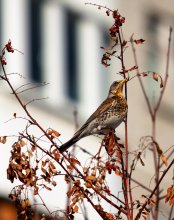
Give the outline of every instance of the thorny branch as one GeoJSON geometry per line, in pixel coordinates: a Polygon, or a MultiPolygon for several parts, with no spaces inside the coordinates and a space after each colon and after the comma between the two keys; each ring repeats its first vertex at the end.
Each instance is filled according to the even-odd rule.
{"type": "Polygon", "coordinates": [[[146,201],[143,205],[141,209],[139,211],[135,218],[135,220],[139,220],[141,216],[141,214],[147,205],[148,203],[148,199],[151,199],[155,193],[157,189],[158,189],[160,184],[164,178],[167,173],[174,163],[174,159],[173,159],[167,168],[163,173],[155,187],[150,195],[146,201]]]}

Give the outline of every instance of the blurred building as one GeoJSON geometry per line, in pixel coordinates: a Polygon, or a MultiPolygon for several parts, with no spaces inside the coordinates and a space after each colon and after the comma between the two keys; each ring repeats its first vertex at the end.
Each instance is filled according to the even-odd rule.
{"type": "MultiPolygon", "coordinates": [[[[15,48],[25,53],[23,55],[16,53],[16,52],[8,57],[9,64],[7,67],[9,73],[19,73],[26,77],[30,82],[46,82],[50,84],[39,88],[23,95],[24,100],[29,100],[33,98],[40,98],[49,97],[46,101],[33,102],[32,110],[37,118],[45,128],[51,127],[55,128],[62,134],[61,139],[64,142],[73,135],[75,128],[74,118],[73,113],[74,109],[78,109],[78,119],[80,125],[91,114],[105,97],[108,91],[108,87],[113,80],[119,76],[114,74],[120,70],[120,66],[115,61],[110,69],[104,68],[101,64],[102,51],[99,46],[108,45],[109,41],[107,33],[108,28],[112,21],[106,16],[104,11],[98,11],[95,7],[83,5],[87,1],[69,0],[32,0],[28,1],[18,0],[0,0],[0,44],[1,48],[10,39],[15,48]]],[[[124,38],[128,40],[133,33],[135,39],[142,38],[146,40],[144,44],[137,47],[137,53],[140,70],[143,72],[148,70],[158,72],[163,76],[165,75],[166,56],[168,41],[169,26],[173,26],[174,9],[170,6],[169,0],[164,2],[154,1],[142,1],[134,0],[129,2],[125,0],[119,1],[111,0],[109,3],[103,0],[97,1],[97,3],[118,9],[121,14],[126,17],[124,32],[124,38]]],[[[129,114],[129,143],[132,150],[137,148],[140,137],[146,135],[151,135],[151,122],[145,102],[137,80],[135,79],[128,84],[129,114]]],[[[157,139],[164,150],[173,144],[174,118],[173,85],[174,81],[173,68],[173,44],[172,42],[171,60],[169,80],[158,117],[157,132],[157,139]]],[[[1,132],[4,131],[4,124],[15,111],[21,113],[13,100],[7,95],[8,91],[5,87],[1,94],[1,104],[7,108],[5,112],[1,108],[1,132]],[[7,98],[10,100],[8,104],[6,102],[7,98]]],[[[148,78],[144,80],[151,102],[155,103],[160,92],[159,84],[148,78]]],[[[90,137],[80,142],[83,147],[88,146],[92,146],[89,152],[96,153],[100,140],[94,137],[90,137]]],[[[144,168],[137,171],[141,174],[142,170],[149,178],[152,174],[150,169],[153,165],[153,157],[144,168]]],[[[126,56],[125,60],[126,66],[130,67],[135,65],[132,57],[132,51],[128,50],[125,54],[126,56]]],[[[8,162],[10,147],[6,151],[7,158],[2,157],[3,165],[3,171],[5,174],[5,166],[8,162]]],[[[13,83],[16,87],[22,84],[18,77],[14,77],[13,83]]],[[[124,126],[120,126],[118,130],[120,136],[123,137],[124,126]]],[[[2,154],[4,154],[4,149],[1,148],[2,154]]],[[[7,124],[5,129],[9,130],[7,124]]],[[[10,191],[10,183],[8,187],[10,191]]]]}

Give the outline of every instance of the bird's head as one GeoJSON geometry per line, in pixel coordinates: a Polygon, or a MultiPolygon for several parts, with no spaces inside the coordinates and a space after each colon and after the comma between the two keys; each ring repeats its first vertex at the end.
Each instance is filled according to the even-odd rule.
{"type": "Polygon", "coordinates": [[[108,96],[110,98],[114,96],[122,96],[123,94],[122,95],[123,87],[123,86],[126,81],[126,79],[125,79],[118,81],[114,81],[110,87],[109,93],[108,96]]]}

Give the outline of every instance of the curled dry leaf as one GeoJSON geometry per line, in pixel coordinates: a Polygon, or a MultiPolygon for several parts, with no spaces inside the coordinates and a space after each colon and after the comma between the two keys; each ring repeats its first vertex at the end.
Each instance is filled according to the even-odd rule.
{"type": "Polygon", "coordinates": [[[156,203],[154,198],[149,198],[147,202],[149,205],[155,205],[156,203]]]}
{"type": "Polygon", "coordinates": [[[70,157],[70,161],[73,165],[78,164],[80,166],[81,165],[79,161],[76,159],[72,157],[71,159],[70,157]]]}
{"type": "Polygon", "coordinates": [[[149,75],[147,73],[143,73],[143,77],[145,77],[149,75]]]}
{"type": "Polygon", "coordinates": [[[161,89],[164,85],[162,77],[158,74],[159,73],[154,72],[151,74],[153,75],[153,79],[156,81],[158,81],[159,77],[160,79],[160,87],[161,89]]]}
{"type": "Polygon", "coordinates": [[[167,194],[165,200],[166,204],[168,201],[169,205],[170,205],[174,204],[174,185],[170,186],[167,190],[167,194]]]}
{"type": "Polygon", "coordinates": [[[5,144],[7,140],[7,136],[2,136],[4,137],[0,137],[0,143],[5,144]]]}
{"type": "Polygon", "coordinates": [[[120,169],[116,169],[115,172],[116,175],[122,177],[123,177],[123,173],[121,173],[120,169]]]}
{"type": "Polygon", "coordinates": [[[74,213],[78,213],[78,210],[79,208],[76,204],[73,208],[74,213]]]}
{"type": "Polygon", "coordinates": [[[158,73],[154,72],[153,73],[153,79],[156,81],[158,81],[158,73]]]}
{"type": "Polygon", "coordinates": [[[52,181],[51,183],[54,187],[55,186],[57,185],[56,181],[52,181]]]}
{"type": "Polygon", "coordinates": [[[162,155],[163,153],[163,152],[158,143],[156,142],[154,142],[154,143],[156,147],[156,149],[159,155],[162,155]]]}
{"type": "Polygon", "coordinates": [[[20,139],[19,143],[21,147],[25,146],[26,144],[24,140],[22,139],[20,139]]]}
{"type": "Polygon", "coordinates": [[[167,166],[167,159],[165,155],[163,154],[162,153],[161,158],[162,162],[167,166]]]}
{"type": "Polygon", "coordinates": [[[141,44],[145,42],[145,40],[141,38],[142,39],[135,40],[133,41],[137,44],[141,44]]]}
{"type": "Polygon", "coordinates": [[[58,151],[58,149],[54,149],[52,152],[52,153],[57,161],[58,160],[60,159],[60,155],[58,151]]]}
{"type": "Polygon", "coordinates": [[[31,145],[31,150],[33,153],[36,149],[36,146],[35,145],[31,145]]]}
{"type": "Polygon", "coordinates": [[[57,131],[53,129],[48,129],[47,133],[48,135],[52,135],[56,137],[60,136],[60,133],[57,131]]]}
{"type": "Polygon", "coordinates": [[[50,191],[52,191],[52,189],[44,184],[41,184],[41,186],[42,186],[46,189],[50,191]]]}

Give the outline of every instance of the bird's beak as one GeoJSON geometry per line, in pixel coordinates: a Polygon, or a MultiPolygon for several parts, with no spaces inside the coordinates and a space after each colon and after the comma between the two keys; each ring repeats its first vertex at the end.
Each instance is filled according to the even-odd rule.
{"type": "Polygon", "coordinates": [[[125,79],[124,79],[119,83],[122,85],[127,81],[126,77],[125,79]]]}
{"type": "Polygon", "coordinates": [[[128,80],[126,79],[124,79],[120,81],[119,86],[122,91],[123,87],[124,83],[128,80]]]}

